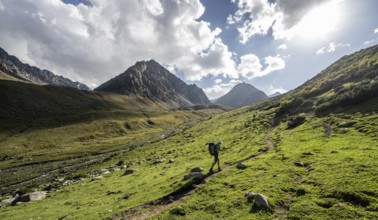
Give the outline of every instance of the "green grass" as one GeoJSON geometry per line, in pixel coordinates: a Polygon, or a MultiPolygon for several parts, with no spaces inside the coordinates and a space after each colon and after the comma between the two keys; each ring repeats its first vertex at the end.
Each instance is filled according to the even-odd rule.
{"type": "MultiPolygon", "coordinates": [[[[372,219],[377,218],[378,195],[377,172],[377,137],[375,133],[377,126],[377,114],[353,114],[341,113],[322,118],[307,115],[305,123],[293,129],[287,129],[287,123],[282,123],[274,129],[271,138],[276,144],[277,148],[244,163],[249,167],[244,170],[239,170],[234,167],[224,171],[201,187],[195,193],[152,219],[212,219],[216,218],[231,219],[273,219],[285,216],[290,219],[328,219],[363,218],[372,219]],[[252,204],[248,203],[244,195],[248,190],[266,195],[273,207],[271,211],[252,208],[252,204]],[[328,139],[325,135],[324,122],[332,123],[332,133],[328,139]],[[295,165],[296,160],[310,166],[306,168],[295,165]],[[345,122],[356,121],[349,127],[345,127],[345,122]],[[286,204],[290,209],[285,211],[286,204]]],[[[269,122],[274,118],[274,108],[267,111],[249,111],[248,107],[214,116],[166,139],[138,148],[118,156],[107,162],[79,171],[84,174],[93,169],[105,168],[122,160],[139,170],[134,175],[122,176],[123,171],[118,171],[100,180],[93,181],[89,179],[50,193],[48,198],[42,201],[27,203],[3,209],[0,218],[5,219],[45,218],[90,219],[104,218],[170,194],[184,185],[183,177],[192,167],[201,166],[206,170],[211,164],[212,160],[204,143],[222,138],[225,144],[220,158],[223,167],[227,163],[234,163],[255,154],[266,145],[264,139],[269,127],[269,122]],[[165,157],[167,161],[160,164],[152,164],[157,157],[165,157]],[[166,163],[171,158],[175,158],[175,163],[166,163]],[[46,211],[40,213],[41,208],[46,211]]]]}
{"type": "MultiPolygon", "coordinates": [[[[202,187],[191,197],[152,219],[214,219],[215,217],[223,219],[273,219],[285,216],[290,219],[355,219],[362,218],[373,219],[378,218],[377,210],[378,200],[377,165],[377,136],[372,137],[367,133],[361,133],[353,127],[341,132],[340,128],[334,128],[334,132],[329,139],[325,137],[323,122],[329,118],[313,118],[304,124],[293,130],[287,130],[284,124],[276,129],[273,138],[279,136],[280,140],[276,151],[271,151],[266,154],[245,163],[249,168],[239,171],[235,167],[222,173],[202,187]],[[252,204],[248,204],[244,194],[247,190],[264,194],[268,197],[274,208],[273,212],[256,210],[252,209],[252,204]],[[290,202],[290,210],[284,215],[280,208],[290,202]],[[301,161],[310,166],[306,168],[295,165],[295,161],[301,161]],[[186,211],[184,216],[174,214],[176,209],[182,209],[186,211]]],[[[377,120],[377,114],[362,116],[357,120],[366,123],[377,120]]],[[[373,123],[370,132],[377,128],[377,123],[373,123]]],[[[336,115],[332,119],[338,121],[344,120],[336,115]]]]}

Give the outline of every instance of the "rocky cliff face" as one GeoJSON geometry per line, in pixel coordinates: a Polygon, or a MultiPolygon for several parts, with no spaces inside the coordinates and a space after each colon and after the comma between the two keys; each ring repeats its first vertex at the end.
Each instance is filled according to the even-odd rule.
{"type": "Polygon", "coordinates": [[[268,98],[266,94],[263,92],[257,89],[253,86],[249,84],[245,83],[240,83],[233,88],[226,94],[218,99],[216,103],[221,105],[233,107],[239,107],[251,104],[260,101],[264,100],[268,98]]]}
{"type": "Polygon", "coordinates": [[[106,82],[94,90],[99,91],[110,92],[128,95],[137,95],[148,98],[154,101],[161,101],[176,106],[181,106],[204,105],[211,104],[209,100],[203,91],[195,85],[188,85],[154,60],[144,61],[138,62],[133,66],[127,69],[125,72],[106,82]]]}
{"type": "Polygon", "coordinates": [[[90,88],[84,84],[79,82],[74,82],[67,78],[60,76],[56,75],[50,71],[46,70],[42,70],[37,67],[22,63],[17,57],[9,55],[6,51],[0,48],[0,70],[9,75],[15,78],[25,81],[38,84],[45,84],[61,86],[70,87],[76,88],[82,90],[90,90],[90,88]]]}

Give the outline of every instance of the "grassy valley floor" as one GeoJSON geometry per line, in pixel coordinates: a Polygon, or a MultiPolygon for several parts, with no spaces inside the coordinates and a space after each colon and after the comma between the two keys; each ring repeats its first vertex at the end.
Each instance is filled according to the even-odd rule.
{"type": "Polygon", "coordinates": [[[204,143],[221,139],[225,142],[220,157],[223,168],[231,166],[199,185],[192,194],[174,202],[171,206],[159,210],[151,219],[275,219],[279,218],[300,219],[378,219],[378,175],[376,167],[378,166],[377,125],[377,113],[340,113],[322,117],[316,117],[311,114],[305,115],[305,121],[288,130],[286,120],[275,126],[269,138],[275,145],[275,149],[269,149],[265,139],[275,115],[276,109],[256,110],[246,107],[238,110],[217,115],[169,137],[131,150],[114,157],[108,161],[78,171],[75,175],[87,177],[74,184],[49,193],[45,200],[19,204],[1,209],[0,219],[99,219],[111,217],[141,205],[150,204],[149,208],[138,210],[123,218],[138,217],[162,205],[150,203],[190,185],[190,180],[184,181],[183,178],[192,168],[202,166],[205,174],[213,161],[204,143]],[[271,209],[261,210],[248,203],[244,195],[249,191],[263,194],[268,197],[271,209]],[[98,179],[86,175],[93,170],[108,168],[121,163],[127,164],[128,168],[137,171],[129,175],[124,175],[124,170],[115,171],[98,179]],[[236,169],[236,163],[247,158],[253,158],[244,162],[247,168],[243,170],[236,169]],[[166,158],[162,163],[155,161],[160,158],[166,158]],[[169,163],[169,159],[174,159],[174,163],[169,163]]]}

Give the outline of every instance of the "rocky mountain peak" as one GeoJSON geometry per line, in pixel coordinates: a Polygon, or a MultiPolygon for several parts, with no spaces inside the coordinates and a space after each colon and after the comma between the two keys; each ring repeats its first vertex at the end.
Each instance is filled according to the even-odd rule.
{"type": "Polygon", "coordinates": [[[112,92],[121,94],[132,95],[136,95],[148,98],[154,101],[162,101],[176,107],[182,106],[203,105],[210,104],[210,102],[202,89],[199,88],[195,85],[188,85],[154,60],[147,61],[138,61],[132,67],[128,68],[125,72],[106,82],[94,90],[101,91],[112,92]]]}
{"type": "Polygon", "coordinates": [[[216,103],[221,105],[233,107],[239,107],[251,104],[260,101],[264,100],[268,98],[266,94],[260,90],[259,90],[252,85],[244,82],[236,85],[226,94],[218,99],[216,103]]]}

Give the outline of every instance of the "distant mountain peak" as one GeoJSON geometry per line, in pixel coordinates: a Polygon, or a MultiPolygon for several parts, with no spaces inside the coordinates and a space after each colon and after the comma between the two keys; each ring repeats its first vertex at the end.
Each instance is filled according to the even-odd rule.
{"type": "Polygon", "coordinates": [[[274,93],[268,96],[271,98],[271,97],[275,97],[280,95],[283,93],[277,92],[274,93]]]}
{"type": "Polygon", "coordinates": [[[130,95],[136,95],[148,98],[154,101],[162,101],[176,107],[183,106],[210,104],[209,100],[203,91],[195,85],[188,85],[157,62],[152,59],[147,61],[139,61],[129,68],[123,73],[108,81],[96,88],[95,90],[130,95]]]}
{"type": "Polygon", "coordinates": [[[61,86],[70,87],[76,88],[82,90],[90,90],[90,88],[84,84],[79,82],[74,82],[66,77],[56,75],[50,71],[33,66],[23,63],[16,57],[8,54],[5,50],[0,47],[0,70],[12,77],[24,81],[39,84],[45,84],[61,86]]]}
{"type": "Polygon", "coordinates": [[[265,93],[259,90],[252,85],[244,82],[236,85],[226,94],[218,99],[217,99],[216,103],[219,104],[232,107],[240,107],[264,100],[268,98],[265,93]]]}

